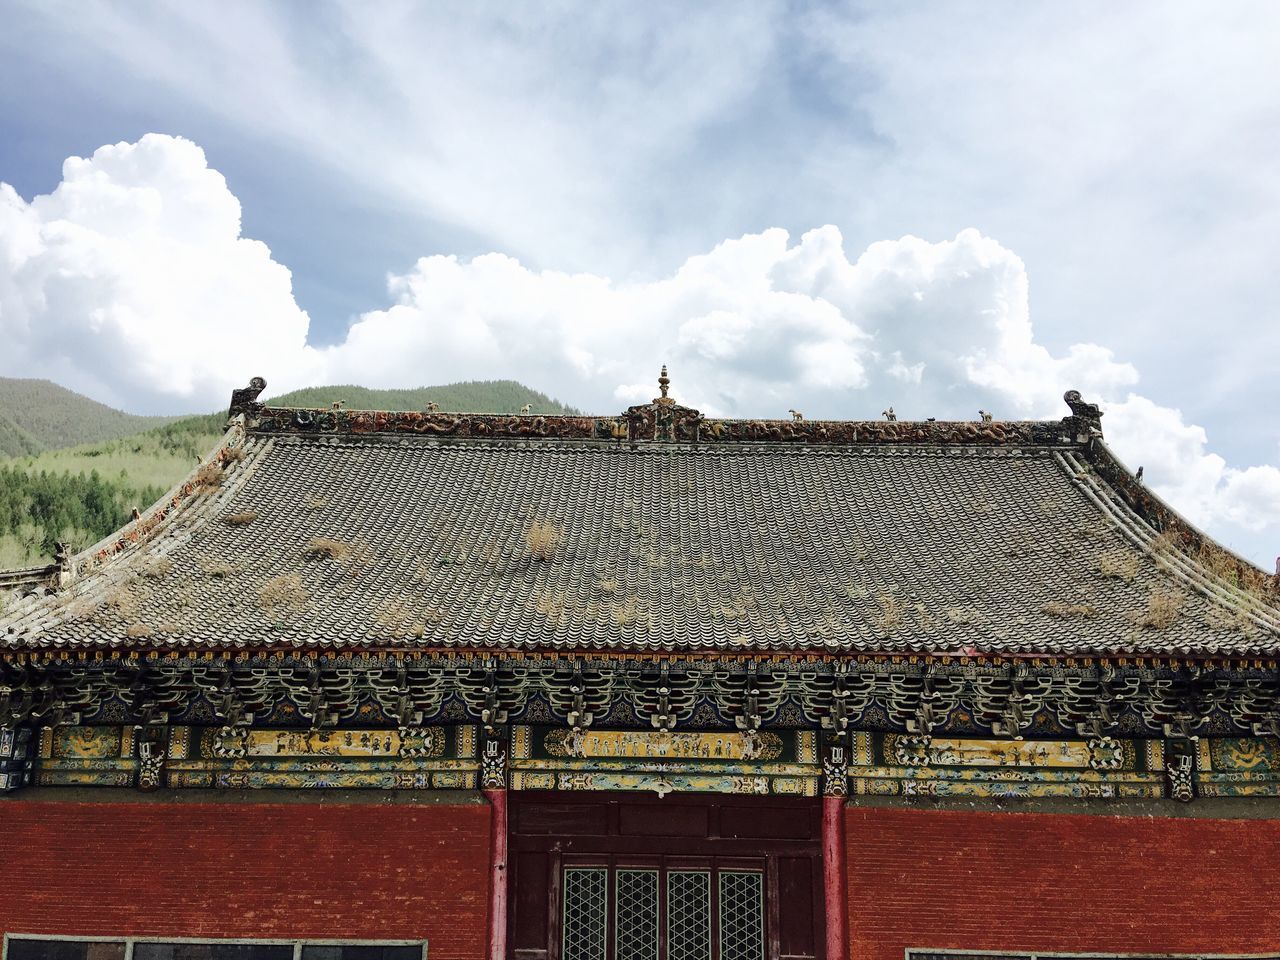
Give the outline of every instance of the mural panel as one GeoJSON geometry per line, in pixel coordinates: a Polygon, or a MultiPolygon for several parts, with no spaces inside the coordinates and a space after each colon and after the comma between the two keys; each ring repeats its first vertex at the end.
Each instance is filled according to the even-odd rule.
{"type": "Polygon", "coordinates": [[[156,729],[154,742],[140,743],[132,726],[68,726],[42,730],[35,779],[41,785],[86,786],[166,786],[178,788],[279,788],[474,789],[477,781],[477,732],[475,727],[318,731],[175,727],[156,729]]]}
{"type": "Polygon", "coordinates": [[[817,734],[811,731],[578,731],[556,727],[518,726],[512,729],[511,782],[514,789],[618,790],[656,791],[660,794],[676,791],[814,796],[818,792],[820,769],[817,753],[817,734]]]}
{"type": "Polygon", "coordinates": [[[1196,784],[1198,795],[1210,797],[1280,796],[1280,739],[1269,737],[1257,738],[1240,738],[1202,739],[1198,742],[1196,784]]]}
{"type": "Polygon", "coordinates": [[[1104,737],[1074,740],[1024,740],[933,737],[855,732],[850,770],[851,793],[867,795],[998,797],[1142,798],[1164,796],[1164,764],[1135,742],[1104,737]]]}

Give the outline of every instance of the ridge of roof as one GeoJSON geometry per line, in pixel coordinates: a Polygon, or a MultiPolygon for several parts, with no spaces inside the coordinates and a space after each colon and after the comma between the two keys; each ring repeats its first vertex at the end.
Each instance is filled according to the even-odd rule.
{"type": "Polygon", "coordinates": [[[336,403],[330,408],[276,407],[256,401],[267,381],[256,376],[246,388],[234,391],[228,413],[232,418],[243,415],[250,434],[317,436],[417,435],[459,439],[520,440],[588,440],[624,443],[775,443],[844,445],[1035,446],[1084,446],[1101,435],[1099,407],[1083,401],[1078,391],[1070,390],[1063,396],[1072,413],[1058,421],[997,420],[983,410],[978,421],[898,420],[892,407],[883,412],[883,420],[810,420],[792,409],[790,419],[709,417],[668,397],[669,382],[664,365],[659,380],[661,395],[646,404],[633,405],[616,416],[591,416],[471,413],[467,412],[349,410],[336,403]]]}

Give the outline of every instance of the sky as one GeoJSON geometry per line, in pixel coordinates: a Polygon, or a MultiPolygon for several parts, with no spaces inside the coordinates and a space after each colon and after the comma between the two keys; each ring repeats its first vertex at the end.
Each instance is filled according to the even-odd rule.
{"type": "Polygon", "coordinates": [[[902,418],[1060,417],[1066,388],[1102,403],[1107,443],[1191,520],[1271,571],[1280,552],[1280,171],[1279,4],[1234,2],[645,3],[32,3],[0,1],[0,376],[43,376],[133,412],[214,410],[254,374],[278,391],[321,382],[407,387],[465,379],[514,378],[589,412],[611,413],[653,396],[658,365],[669,364],[676,398],[714,415],[875,418],[891,404],[902,418]]]}

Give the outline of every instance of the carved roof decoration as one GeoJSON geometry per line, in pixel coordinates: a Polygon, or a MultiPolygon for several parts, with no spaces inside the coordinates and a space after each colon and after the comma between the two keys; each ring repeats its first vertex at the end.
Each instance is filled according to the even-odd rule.
{"type": "Polygon", "coordinates": [[[138,519],[102,542],[53,566],[0,578],[30,591],[0,615],[0,651],[223,651],[380,650],[666,656],[920,656],[938,658],[1272,658],[1280,651],[1280,606],[1276,581],[1199,533],[1127,471],[1101,440],[1101,410],[1068,391],[1070,415],[1058,421],[913,421],[730,420],[705,417],[671,398],[664,366],[658,398],[609,417],[296,409],[259,404],[261,377],[233,395],[228,434],[196,471],[138,519]]]}

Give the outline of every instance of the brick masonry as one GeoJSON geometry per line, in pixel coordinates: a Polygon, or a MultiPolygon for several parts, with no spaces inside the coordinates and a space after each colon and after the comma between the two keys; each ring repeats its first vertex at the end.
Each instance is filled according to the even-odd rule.
{"type": "MultiPolygon", "coordinates": [[[[8,883],[0,902],[0,928],[8,932],[135,936],[429,939],[431,960],[480,960],[485,952],[489,810],[481,804],[90,803],[19,801],[2,805],[8,883]]],[[[1258,953],[1280,949],[1280,820],[1237,820],[849,807],[846,812],[851,960],[901,960],[907,947],[1144,953],[1258,953]]]]}
{"type": "Polygon", "coordinates": [[[7,802],[1,808],[7,883],[0,899],[0,928],[6,932],[134,936],[428,939],[430,960],[480,960],[485,950],[489,811],[485,805],[383,805],[7,802]]]}
{"type": "Polygon", "coordinates": [[[906,947],[945,947],[997,950],[1136,953],[1259,953],[1280,950],[1280,820],[1236,820],[997,812],[948,811],[849,807],[846,812],[849,889],[850,960],[902,960],[906,947]]]}

